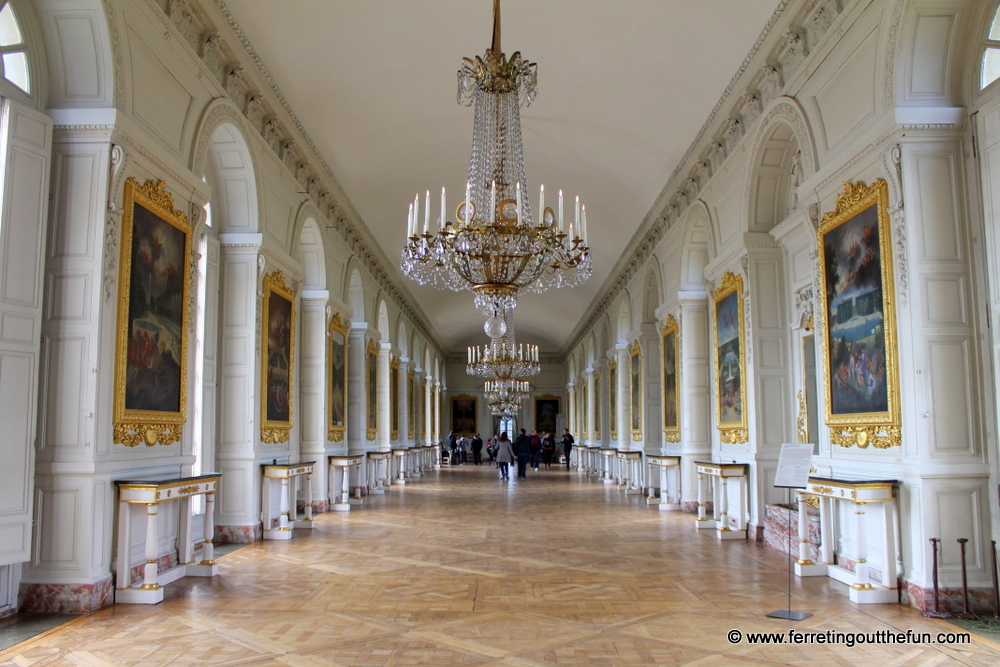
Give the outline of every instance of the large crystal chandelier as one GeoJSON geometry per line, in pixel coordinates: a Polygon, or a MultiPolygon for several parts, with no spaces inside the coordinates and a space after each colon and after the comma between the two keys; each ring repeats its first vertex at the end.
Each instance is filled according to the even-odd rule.
{"type": "Polygon", "coordinates": [[[538,199],[539,221],[533,217],[524,168],[519,106],[530,104],[537,94],[537,65],[523,59],[518,51],[507,57],[501,50],[499,0],[494,0],[493,43],[482,58],[466,59],[458,74],[458,103],[476,106],[468,183],[453,222],[448,220],[446,190],[441,190],[440,216],[432,227],[430,190],[426,194],[421,227],[420,196],[416,197],[408,213],[407,241],[402,252],[402,272],[417,282],[456,291],[467,289],[474,291],[476,306],[486,315],[514,308],[519,292],[542,292],[551,287],[575,286],[588,278],[592,272],[585,209],[575,198],[573,221],[566,225],[562,191],[558,194],[556,210],[545,206],[545,189],[541,186],[538,199]]]}

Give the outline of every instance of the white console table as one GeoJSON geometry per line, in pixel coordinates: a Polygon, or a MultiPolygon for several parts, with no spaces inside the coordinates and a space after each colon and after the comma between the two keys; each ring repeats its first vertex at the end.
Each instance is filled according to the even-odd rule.
{"type": "Polygon", "coordinates": [[[392,451],[385,452],[367,452],[367,485],[370,493],[376,495],[380,495],[384,494],[391,483],[391,463],[392,451]]]}
{"type": "Polygon", "coordinates": [[[313,529],[312,508],[312,488],[311,479],[315,461],[306,462],[277,464],[262,464],[263,476],[262,490],[263,520],[263,540],[288,540],[292,538],[292,528],[313,529]],[[304,478],[306,500],[303,520],[298,520],[297,509],[297,483],[300,478],[304,478]],[[271,513],[272,502],[276,484],[278,486],[280,514],[277,527],[272,527],[274,518],[271,513]]]}
{"type": "Polygon", "coordinates": [[[618,453],[616,449],[610,448],[600,448],[599,453],[603,460],[603,463],[601,467],[603,471],[601,475],[603,482],[609,484],[615,482],[612,469],[613,463],[616,459],[618,453]]]}
{"type": "Polygon", "coordinates": [[[349,511],[352,504],[361,504],[362,500],[358,498],[350,499],[350,468],[356,466],[360,467],[364,460],[364,456],[328,456],[329,472],[329,481],[328,496],[331,507],[334,511],[349,511]],[[339,475],[340,481],[340,492],[335,494],[336,480],[339,475]]]}
{"type": "Polygon", "coordinates": [[[735,463],[719,463],[700,461],[695,461],[698,478],[698,515],[696,521],[696,528],[715,528],[717,538],[721,540],[736,539],[745,539],[747,526],[745,518],[748,464],[735,463]],[[713,478],[713,520],[709,521],[705,515],[705,478],[713,478]],[[735,498],[739,499],[739,511],[735,518],[736,531],[730,528],[728,513],[732,498],[730,480],[734,482],[737,489],[735,498]]]}
{"type": "Polygon", "coordinates": [[[646,458],[649,474],[647,504],[658,505],[659,510],[680,510],[680,470],[681,456],[673,456],[651,455],[646,458]],[[654,494],[653,480],[658,477],[659,481],[659,499],[654,494]],[[653,470],[658,470],[658,475],[654,474],[653,470]]]}
{"type": "MultiPolygon", "coordinates": [[[[393,449],[391,452],[395,465],[396,473],[394,480],[395,484],[406,484],[407,459],[410,451],[406,449],[393,449]]],[[[390,476],[394,476],[391,470],[390,471],[390,476]]]]}
{"type": "Polygon", "coordinates": [[[848,585],[850,601],[857,603],[894,603],[898,601],[896,548],[899,528],[894,518],[894,488],[897,480],[852,480],[810,476],[806,490],[797,492],[799,508],[799,523],[798,530],[800,543],[799,558],[795,565],[797,576],[828,576],[848,585]],[[853,572],[834,563],[834,520],[836,502],[850,503],[853,509],[853,537],[855,545],[855,568],[853,572]],[[865,509],[868,504],[877,504],[883,519],[883,529],[879,541],[883,559],[882,584],[877,586],[870,579],[867,559],[868,541],[866,528],[865,509]],[[808,525],[805,503],[807,494],[818,495],[820,511],[820,550],[822,563],[815,563],[809,558],[808,525]]]}
{"type": "Polygon", "coordinates": [[[587,474],[594,474],[602,477],[601,453],[601,449],[600,445],[587,445],[578,447],[578,465],[582,467],[587,474]]]}
{"type": "Polygon", "coordinates": [[[619,483],[627,495],[630,494],[638,494],[642,493],[643,482],[642,478],[643,466],[642,458],[644,453],[637,451],[626,451],[618,450],[617,456],[619,468],[619,483]]]}
{"type": "Polygon", "coordinates": [[[119,493],[118,535],[115,602],[130,604],[156,604],[163,600],[163,586],[185,576],[214,576],[218,574],[218,566],[214,559],[212,538],[214,534],[214,499],[221,473],[209,473],[204,475],[164,480],[142,481],[116,481],[119,493]],[[158,574],[157,531],[157,516],[160,503],[179,501],[178,565],[158,574]],[[131,587],[131,528],[132,507],[145,505],[146,522],[145,557],[142,584],[131,587]],[[201,562],[194,563],[194,547],[191,537],[191,498],[203,494],[207,497],[204,518],[204,544],[201,562]]]}

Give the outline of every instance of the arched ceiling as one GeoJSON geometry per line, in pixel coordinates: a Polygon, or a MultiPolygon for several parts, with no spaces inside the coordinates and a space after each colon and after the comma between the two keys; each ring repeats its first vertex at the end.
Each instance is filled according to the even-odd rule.
{"type": "MultiPolygon", "coordinates": [[[[503,49],[508,55],[517,50],[539,64],[539,97],[521,112],[528,188],[534,198],[541,182],[550,196],[562,188],[568,196],[579,194],[587,205],[595,275],[581,287],[522,297],[514,314],[519,341],[539,344],[543,351],[559,351],[655,201],[672,172],[776,8],[777,0],[502,0],[503,49]]],[[[295,0],[227,0],[228,6],[337,177],[358,212],[391,259],[398,258],[406,230],[406,210],[415,193],[447,187],[452,209],[467,178],[473,111],[456,103],[456,73],[462,58],[481,55],[491,43],[491,0],[295,0]]],[[[419,286],[403,277],[446,346],[453,351],[484,342],[483,317],[474,310],[470,292],[452,293],[419,286]]]]}

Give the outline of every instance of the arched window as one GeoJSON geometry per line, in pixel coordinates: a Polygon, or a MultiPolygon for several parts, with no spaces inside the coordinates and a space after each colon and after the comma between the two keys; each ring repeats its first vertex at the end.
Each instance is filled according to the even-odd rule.
{"type": "Polygon", "coordinates": [[[5,0],[0,7],[0,68],[3,78],[19,88],[27,94],[31,95],[31,83],[26,45],[23,31],[12,6],[10,0],[5,0]]]}
{"type": "Polygon", "coordinates": [[[984,89],[1000,78],[1000,7],[998,7],[993,16],[988,33],[984,42],[982,60],[980,89],[984,89]]]}

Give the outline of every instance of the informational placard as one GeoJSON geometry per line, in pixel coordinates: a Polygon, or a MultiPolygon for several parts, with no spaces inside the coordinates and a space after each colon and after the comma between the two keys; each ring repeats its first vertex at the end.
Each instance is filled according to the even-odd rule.
{"type": "Polygon", "coordinates": [[[807,486],[814,444],[810,443],[783,443],[777,467],[774,486],[778,488],[803,488],[807,486]]]}

